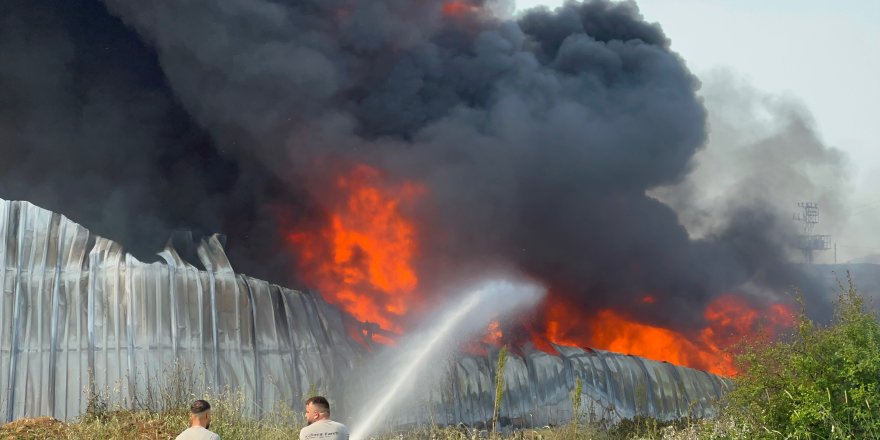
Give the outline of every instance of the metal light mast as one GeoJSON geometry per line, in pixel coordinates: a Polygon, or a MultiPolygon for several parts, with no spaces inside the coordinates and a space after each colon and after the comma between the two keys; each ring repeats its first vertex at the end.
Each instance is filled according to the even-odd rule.
{"type": "Polygon", "coordinates": [[[803,233],[799,235],[799,240],[798,247],[803,251],[805,262],[809,264],[813,264],[813,251],[829,250],[830,235],[821,235],[812,233],[815,225],[819,223],[819,208],[817,203],[811,202],[799,202],[798,205],[803,211],[802,213],[794,214],[793,219],[803,223],[803,233]]]}

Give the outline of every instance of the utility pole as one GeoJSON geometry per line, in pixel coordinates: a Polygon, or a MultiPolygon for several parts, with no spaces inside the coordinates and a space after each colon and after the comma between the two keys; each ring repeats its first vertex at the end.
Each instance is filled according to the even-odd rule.
{"type": "MultiPolygon", "coordinates": [[[[803,223],[803,233],[799,235],[799,242],[798,247],[803,252],[805,263],[813,264],[813,251],[829,250],[830,235],[813,234],[813,229],[819,222],[819,208],[817,203],[811,202],[798,202],[798,206],[804,211],[793,215],[793,220],[798,221],[803,223]]],[[[836,242],[835,244],[835,264],[836,262],[836,242]]]]}

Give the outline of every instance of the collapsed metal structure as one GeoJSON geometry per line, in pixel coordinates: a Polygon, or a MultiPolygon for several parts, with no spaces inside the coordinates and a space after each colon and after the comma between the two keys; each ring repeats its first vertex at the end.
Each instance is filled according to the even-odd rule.
{"type": "MultiPolygon", "coordinates": [[[[181,365],[195,369],[206,392],[234,391],[240,393],[255,417],[279,403],[297,407],[310,390],[318,389],[332,397],[345,392],[339,388],[369,353],[346,333],[347,316],[315,294],[293,290],[234,272],[217,237],[203,240],[196,250],[203,269],[186,261],[170,246],[160,253],[161,261],[145,263],[124,252],[120,244],[98,236],[63,216],[25,202],[0,200],[0,403],[5,420],[46,415],[66,420],[84,413],[90,396],[103,395],[113,404],[132,406],[166,386],[181,365]]],[[[647,416],[663,419],[711,414],[711,403],[731,385],[728,380],[705,372],[626,355],[569,347],[556,347],[558,355],[531,349],[510,356],[505,371],[506,394],[502,415],[511,423],[524,426],[560,423],[572,417],[570,395],[580,377],[585,410],[600,418],[647,416]]],[[[494,395],[495,357],[460,354],[450,364],[448,383],[426,391],[427,399],[422,414],[400,423],[416,423],[426,417],[444,423],[478,424],[491,419],[494,395]]]]}

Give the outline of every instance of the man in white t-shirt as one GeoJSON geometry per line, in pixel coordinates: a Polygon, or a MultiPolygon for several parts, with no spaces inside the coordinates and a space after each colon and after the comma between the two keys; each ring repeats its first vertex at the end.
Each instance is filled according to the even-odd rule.
{"type": "Polygon", "coordinates": [[[204,400],[197,400],[191,405],[190,412],[191,427],[185,430],[175,438],[177,440],[220,440],[219,435],[209,430],[211,415],[211,408],[209,403],[204,400]]]}
{"type": "Polygon", "coordinates": [[[321,396],[315,396],[310,398],[306,402],[306,410],[305,414],[308,425],[300,431],[299,440],[349,440],[349,432],[346,426],[330,419],[330,405],[327,399],[321,396]]]}

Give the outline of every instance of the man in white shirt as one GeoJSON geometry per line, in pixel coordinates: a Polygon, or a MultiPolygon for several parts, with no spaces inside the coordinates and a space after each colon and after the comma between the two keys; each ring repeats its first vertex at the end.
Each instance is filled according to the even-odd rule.
{"type": "Polygon", "coordinates": [[[346,426],[330,419],[330,405],[327,399],[321,396],[315,396],[310,398],[306,402],[306,410],[305,414],[308,425],[301,430],[299,440],[349,440],[349,432],[346,426]]]}
{"type": "Polygon", "coordinates": [[[220,440],[219,435],[209,430],[211,415],[211,408],[209,403],[204,400],[197,400],[191,405],[190,412],[191,427],[185,430],[175,438],[177,440],[220,440]]]}

